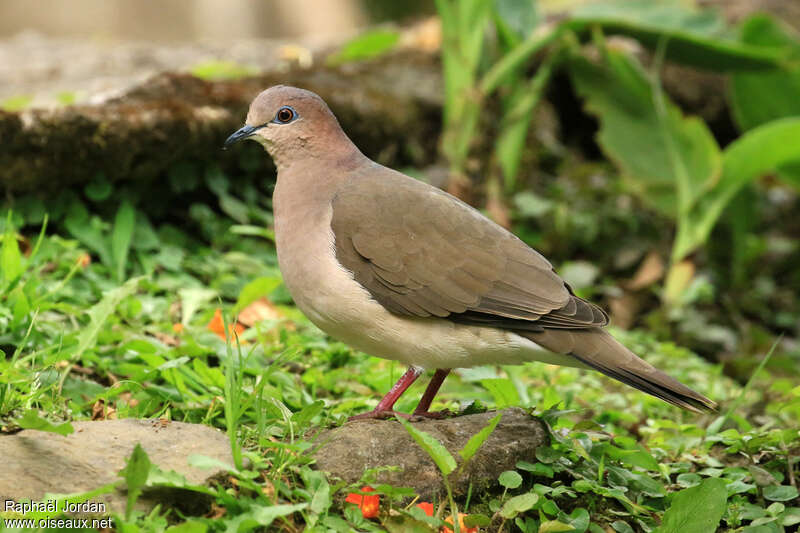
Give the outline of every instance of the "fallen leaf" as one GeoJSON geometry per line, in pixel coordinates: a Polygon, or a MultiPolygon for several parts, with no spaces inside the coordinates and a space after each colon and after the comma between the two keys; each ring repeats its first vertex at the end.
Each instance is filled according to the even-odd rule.
{"type": "MultiPolygon", "coordinates": [[[[207,328],[218,336],[224,341],[226,341],[226,337],[221,309],[217,308],[215,311],[214,315],[208,325],[207,328]]],[[[229,326],[230,337],[233,337],[233,334],[240,335],[247,329],[241,324],[237,323],[229,326]]]]}
{"type": "Polygon", "coordinates": [[[180,345],[180,339],[174,336],[161,332],[153,332],[153,336],[157,339],[164,344],[168,346],[176,346],[180,345]]]}
{"type": "Polygon", "coordinates": [[[634,276],[622,284],[624,287],[634,291],[646,288],[658,282],[663,278],[665,270],[664,260],[656,250],[652,250],[646,256],[639,266],[634,276]]]}
{"type": "Polygon", "coordinates": [[[239,313],[237,318],[239,323],[247,327],[251,327],[257,322],[264,320],[276,320],[280,319],[284,316],[277,307],[264,297],[254,301],[242,309],[239,313]]]}
{"type": "Polygon", "coordinates": [[[92,409],[92,420],[111,420],[116,419],[116,410],[112,407],[107,406],[104,400],[100,399],[93,404],[92,409]]]}

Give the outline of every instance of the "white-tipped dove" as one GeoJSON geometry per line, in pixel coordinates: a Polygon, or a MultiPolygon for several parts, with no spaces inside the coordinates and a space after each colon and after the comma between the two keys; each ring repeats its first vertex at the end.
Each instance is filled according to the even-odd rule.
{"type": "Polygon", "coordinates": [[[322,330],[364,352],[407,364],[409,369],[372,411],[358,417],[392,416],[394,403],[425,369],[437,369],[413,415],[437,416],[428,410],[434,397],[451,368],[536,361],[597,370],[611,377],[692,412],[715,408],[715,403],[642,360],[607,333],[608,314],[595,305],[576,296],[542,255],[465,203],[439,189],[371,161],[351,142],[324,101],[312,91],[277,85],[260,93],[250,106],[245,125],[226,140],[226,146],[245,138],[260,142],[274,159],[278,172],[273,202],[278,261],[285,283],[299,308],[322,330]]]}

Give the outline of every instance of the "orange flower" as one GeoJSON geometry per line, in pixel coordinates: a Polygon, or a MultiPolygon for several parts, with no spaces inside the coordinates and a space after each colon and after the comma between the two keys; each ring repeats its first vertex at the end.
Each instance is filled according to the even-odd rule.
{"type": "Polygon", "coordinates": [[[421,502],[416,505],[416,507],[418,507],[428,516],[432,517],[434,514],[434,507],[432,503],[428,502],[421,502]]]}
{"type": "Polygon", "coordinates": [[[172,330],[176,333],[180,333],[184,331],[184,325],[181,323],[174,323],[172,326],[172,330]]]}
{"type": "MultiPolygon", "coordinates": [[[[344,501],[358,505],[364,518],[373,518],[377,517],[380,504],[380,495],[364,495],[356,493],[349,493],[344,501]]],[[[371,487],[365,486],[361,488],[361,492],[371,492],[375,490],[371,487]]]]}
{"type": "MultiPolygon", "coordinates": [[[[479,529],[477,526],[470,527],[468,528],[464,523],[464,517],[469,516],[465,513],[459,513],[459,529],[461,533],[478,533],[479,529]]],[[[440,533],[453,533],[452,529],[443,525],[440,529],[440,533]]],[[[453,523],[452,514],[445,519],[445,522],[451,524],[453,523]]]]}
{"type": "Polygon", "coordinates": [[[84,268],[88,267],[91,263],[91,257],[88,253],[84,252],[82,252],[78,257],[77,261],[76,261],[79,266],[83,268],[84,268]]]}
{"type": "MultiPolygon", "coordinates": [[[[208,329],[216,334],[224,341],[226,340],[223,317],[222,316],[221,309],[217,308],[213,317],[207,327],[208,329]]],[[[236,323],[232,325],[229,325],[230,336],[233,340],[234,333],[241,335],[246,329],[243,325],[236,323]]]]}

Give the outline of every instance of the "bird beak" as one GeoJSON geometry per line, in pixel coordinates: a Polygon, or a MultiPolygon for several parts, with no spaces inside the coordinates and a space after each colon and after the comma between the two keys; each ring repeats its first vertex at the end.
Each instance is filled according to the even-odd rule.
{"type": "Polygon", "coordinates": [[[223,148],[227,148],[231,145],[239,141],[247,138],[254,134],[259,128],[247,125],[246,125],[239,129],[227,138],[224,144],[223,148]]]}

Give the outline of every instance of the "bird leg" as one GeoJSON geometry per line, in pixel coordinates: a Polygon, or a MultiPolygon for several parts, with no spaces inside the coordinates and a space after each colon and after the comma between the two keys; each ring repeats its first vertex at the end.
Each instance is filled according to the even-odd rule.
{"type": "MultiPolygon", "coordinates": [[[[409,417],[409,415],[392,410],[393,406],[399,398],[416,380],[425,370],[419,367],[411,366],[407,370],[380,401],[376,407],[371,411],[350,417],[348,420],[369,419],[381,419],[399,416],[409,417]]],[[[428,401],[428,406],[430,405],[430,401],[428,401]]],[[[435,394],[436,390],[432,392],[435,394]]]]}
{"type": "Polygon", "coordinates": [[[452,369],[437,369],[429,384],[421,398],[419,403],[412,414],[412,417],[434,418],[444,418],[452,413],[447,410],[432,412],[429,411],[433,399],[451,370],[452,369]]]}

